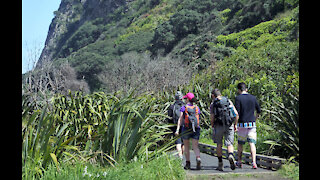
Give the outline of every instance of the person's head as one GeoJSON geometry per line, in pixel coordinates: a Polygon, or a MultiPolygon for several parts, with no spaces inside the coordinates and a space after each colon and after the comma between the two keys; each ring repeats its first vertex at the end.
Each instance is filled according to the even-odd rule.
{"type": "Polygon", "coordinates": [[[220,90],[216,88],[217,89],[212,90],[211,95],[212,93],[212,97],[213,99],[219,97],[217,96],[221,96],[221,94],[220,90]]]}
{"type": "Polygon", "coordinates": [[[180,91],[177,91],[175,95],[175,100],[182,100],[183,95],[182,94],[180,91]]]}
{"type": "Polygon", "coordinates": [[[243,93],[241,92],[245,91],[247,92],[246,84],[243,82],[242,82],[237,85],[238,91],[239,93],[243,93]]]}
{"type": "Polygon", "coordinates": [[[187,93],[184,97],[183,95],[183,99],[187,99],[187,102],[189,102],[193,103],[197,101],[195,96],[193,95],[195,94],[188,92],[190,93],[187,93]]]}

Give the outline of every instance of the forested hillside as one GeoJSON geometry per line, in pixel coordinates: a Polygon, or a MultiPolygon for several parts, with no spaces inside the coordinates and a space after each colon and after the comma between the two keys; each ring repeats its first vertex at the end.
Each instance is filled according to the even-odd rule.
{"type": "MultiPolygon", "coordinates": [[[[45,47],[38,62],[38,67],[46,61],[53,62],[58,65],[68,62],[75,71],[78,79],[84,79],[88,84],[91,92],[99,90],[111,91],[118,90],[105,77],[107,73],[120,75],[118,81],[130,81],[130,82],[120,87],[135,87],[138,83],[128,80],[125,74],[129,70],[118,69],[119,72],[114,72],[116,67],[126,65],[140,59],[134,64],[139,66],[149,64],[153,66],[157,65],[157,69],[144,68],[152,78],[142,80],[141,76],[147,78],[146,75],[142,75],[143,71],[135,69],[128,73],[138,76],[133,79],[151,83],[142,86],[154,90],[164,86],[174,87],[188,82],[192,73],[188,73],[187,78],[179,72],[191,71],[197,73],[207,68],[218,60],[222,60],[233,53],[228,44],[218,46],[216,38],[220,35],[226,35],[239,32],[263,22],[269,21],[282,14],[292,10],[298,6],[298,1],[288,0],[268,0],[264,1],[254,0],[215,0],[128,0],[114,1],[92,0],[62,0],[61,4],[50,26],[45,47]],[[166,68],[168,62],[181,65],[178,69],[176,74],[169,73],[168,75],[160,70],[166,68]],[[171,79],[173,75],[183,80],[173,84],[168,84],[164,79],[171,79]],[[152,82],[153,77],[160,79],[159,87],[154,86],[152,82]],[[131,60],[126,62],[127,57],[131,60]]],[[[291,40],[297,39],[297,25],[290,36],[291,40]]]]}
{"type": "MultiPolygon", "coordinates": [[[[84,168],[85,164],[122,167],[117,163],[134,164],[133,162],[152,162],[164,152],[170,149],[169,126],[166,120],[167,108],[173,103],[176,90],[194,93],[201,111],[201,134],[200,141],[212,143],[209,108],[212,101],[211,92],[214,88],[218,88],[233,101],[237,93],[237,83],[244,82],[248,85],[248,92],[256,96],[262,110],[261,115],[257,121],[257,153],[287,158],[291,162],[299,163],[299,0],[116,0],[62,0],[49,29],[47,40],[36,68],[23,75],[22,133],[23,139],[23,176],[28,177],[42,177],[44,171],[65,164],[84,168]]],[[[165,176],[173,173],[164,173],[160,178],[174,179],[183,177],[180,172],[172,177],[165,176]]],[[[164,172],[168,171],[166,163],[170,163],[168,158],[164,160],[164,172]]],[[[245,145],[245,152],[250,150],[245,145]]],[[[299,172],[297,167],[294,172],[299,172]]]]}

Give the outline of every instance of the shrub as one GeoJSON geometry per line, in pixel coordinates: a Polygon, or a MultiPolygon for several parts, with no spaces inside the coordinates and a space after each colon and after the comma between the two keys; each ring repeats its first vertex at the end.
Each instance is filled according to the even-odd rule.
{"type": "Polygon", "coordinates": [[[169,57],[163,58],[159,58],[151,59],[150,54],[145,53],[141,54],[134,52],[130,52],[132,53],[127,53],[121,56],[121,59],[108,62],[105,67],[105,71],[100,74],[99,78],[103,85],[105,91],[110,92],[121,90],[127,91],[134,88],[139,92],[154,91],[165,90],[163,89],[178,87],[178,85],[184,84],[188,82],[191,76],[189,69],[185,66],[181,60],[176,59],[172,59],[169,57]]]}
{"type": "Polygon", "coordinates": [[[80,53],[77,53],[73,56],[68,58],[69,61],[70,59],[70,64],[74,67],[77,73],[78,79],[85,79],[88,84],[90,88],[90,91],[94,92],[92,91],[99,89],[100,85],[99,78],[98,80],[97,76],[103,69],[105,61],[104,57],[98,54],[90,52],[84,51],[80,53]]]}
{"type": "Polygon", "coordinates": [[[120,55],[125,54],[123,53],[128,52],[135,51],[141,53],[143,52],[148,48],[150,43],[153,38],[154,34],[152,31],[140,31],[136,33],[135,33],[118,43],[117,48],[119,56],[120,55]]]}
{"type": "Polygon", "coordinates": [[[151,51],[155,54],[159,48],[164,48],[165,50],[165,54],[169,53],[176,44],[178,42],[189,34],[194,34],[198,33],[199,24],[201,20],[201,14],[193,10],[190,10],[184,9],[180,11],[171,16],[169,21],[167,21],[160,25],[155,29],[155,34],[152,42],[154,45],[151,49],[151,51]]]}

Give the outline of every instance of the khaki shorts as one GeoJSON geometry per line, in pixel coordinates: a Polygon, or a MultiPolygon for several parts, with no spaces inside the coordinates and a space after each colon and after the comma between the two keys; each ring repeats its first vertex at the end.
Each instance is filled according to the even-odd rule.
{"type": "Polygon", "coordinates": [[[238,128],[238,144],[245,144],[245,142],[253,143],[256,144],[257,137],[256,128],[256,127],[249,128],[239,127],[238,128]]]}
{"type": "Polygon", "coordinates": [[[232,125],[229,127],[225,126],[215,125],[213,131],[213,139],[214,143],[221,144],[222,144],[222,140],[224,135],[224,142],[226,146],[228,146],[233,145],[234,139],[234,126],[232,125]]]}

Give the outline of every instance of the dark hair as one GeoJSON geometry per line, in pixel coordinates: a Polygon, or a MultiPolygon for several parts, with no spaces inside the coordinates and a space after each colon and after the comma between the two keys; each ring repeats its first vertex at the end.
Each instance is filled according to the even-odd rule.
{"type": "Polygon", "coordinates": [[[211,94],[212,93],[215,97],[218,97],[220,94],[221,96],[221,94],[220,90],[216,88],[217,89],[212,90],[211,94]]]}
{"type": "Polygon", "coordinates": [[[196,97],[194,97],[189,101],[193,103],[197,101],[196,97]]]}
{"type": "Polygon", "coordinates": [[[238,84],[237,87],[239,90],[244,91],[246,90],[246,86],[244,82],[242,82],[238,84]]]}

